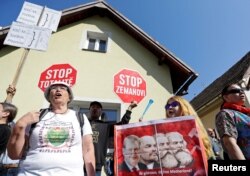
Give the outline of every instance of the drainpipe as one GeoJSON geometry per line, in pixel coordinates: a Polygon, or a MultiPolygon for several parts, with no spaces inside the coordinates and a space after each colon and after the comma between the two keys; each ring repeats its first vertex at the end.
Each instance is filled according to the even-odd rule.
{"type": "Polygon", "coordinates": [[[188,94],[187,90],[189,85],[198,77],[198,74],[193,72],[192,73],[189,77],[183,84],[174,94],[174,95],[178,95],[182,96],[188,94]]]}

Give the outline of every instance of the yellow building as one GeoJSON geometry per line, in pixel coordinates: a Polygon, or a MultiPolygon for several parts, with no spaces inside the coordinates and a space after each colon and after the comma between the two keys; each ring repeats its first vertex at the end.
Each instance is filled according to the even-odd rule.
{"type": "MultiPolygon", "coordinates": [[[[19,109],[18,118],[23,114],[29,111],[47,107],[48,105],[43,95],[43,91],[39,88],[41,84],[40,76],[49,68],[56,65],[68,64],[74,68],[77,72],[75,82],[72,88],[74,93],[74,101],[70,104],[74,108],[81,108],[82,111],[87,111],[90,102],[96,100],[102,102],[105,112],[111,121],[119,120],[121,116],[127,108],[128,104],[123,102],[119,96],[114,92],[114,75],[125,69],[138,72],[146,83],[145,94],[138,106],[133,112],[131,122],[137,122],[151,98],[154,102],[144,117],[147,120],[164,118],[164,106],[167,98],[173,94],[181,95],[186,93],[189,86],[197,76],[193,70],[136,26],[130,21],[103,1],[90,3],[64,10],[60,22],[57,32],[53,33],[49,41],[49,45],[46,52],[30,50],[19,75],[16,87],[18,91],[12,101],[19,109]]],[[[25,49],[4,45],[3,43],[9,31],[10,27],[4,27],[0,32],[0,97],[3,101],[6,97],[6,89],[12,82],[25,49]]]]}
{"type": "Polygon", "coordinates": [[[203,123],[206,128],[215,128],[215,117],[218,112],[219,112],[221,104],[222,104],[222,99],[220,94],[223,88],[227,85],[233,83],[237,83],[243,88],[246,95],[246,105],[248,106],[250,102],[250,90],[249,92],[250,86],[250,52],[249,52],[227,71],[213,82],[199,94],[193,99],[192,98],[191,103],[197,112],[203,123]]]}

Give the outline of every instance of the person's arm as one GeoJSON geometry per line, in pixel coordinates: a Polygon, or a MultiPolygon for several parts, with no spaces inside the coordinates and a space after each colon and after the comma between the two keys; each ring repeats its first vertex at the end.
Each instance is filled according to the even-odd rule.
{"type": "Polygon", "coordinates": [[[225,151],[228,155],[231,160],[245,160],[245,158],[240,148],[237,143],[238,134],[236,126],[234,119],[234,113],[229,111],[222,111],[216,115],[216,127],[219,135],[222,140],[221,141],[223,145],[225,151]]]}
{"type": "Polygon", "coordinates": [[[133,108],[137,107],[137,102],[136,101],[132,101],[129,106],[122,118],[120,122],[117,123],[117,125],[126,124],[128,124],[131,118],[132,110],[133,108]]]}
{"type": "Polygon", "coordinates": [[[7,96],[5,102],[8,103],[12,103],[12,100],[16,92],[16,88],[12,85],[8,85],[10,86],[6,89],[7,96]]]}
{"type": "Polygon", "coordinates": [[[228,154],[230,159],[233,160],[245,160],[245,158],[241,150],[237,144],[237,142],[235,138],[225,135],[222,138],[224,145],[227,151],[227,155],[228,154]]]}
{"type": "Polygon", "coordinates": [[[92,136],[91,134],[87,134],[82,137],[82,141],[83,155],[84,162],[87,173],[88,176],[95,176],[95,157],[93,141],[92,136]]]}
{"type": "Polygon", "coordinates": [[[25,149],[25,143],[29,141],[26,140],[29,138],[25,135],[25,131],[27,126],[37,122],[39,121],[39,117],[40,113],[38,112],[29,112],[20,118],[15,125],[12,132],[7,146],[8,154],[11,159],[21,159],[22,156],[25,149]]]}

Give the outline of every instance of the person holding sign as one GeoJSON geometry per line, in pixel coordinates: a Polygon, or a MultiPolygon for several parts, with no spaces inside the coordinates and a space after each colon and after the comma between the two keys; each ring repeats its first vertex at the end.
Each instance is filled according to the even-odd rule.
{"type": "MultiPolygon", "coordinates": [[[[212,146],[205,128],[204,127],[200,119],[190,103],[182,97],[180,96],[173,96],[168,99],[166,104],[165,106],[166,118],[178,117],[183,116],[194,116],[197,124],[197,130],[199,130],[199,134],[201,135],[202,144],[204,147],[206,156],[206,160],[211,159],[215,159],[213,151],[212,146]]],[[[206,171],[208,168],[208,164],[206,161],[205,166],[206,164],[206,171]]]]}
{"type": "Polygon", "coordinates": [[[16,88],[12,85],[9,85],[9,86],[6,91],[7,95],[7,97],[5,101],[5,102],[10,103],[12,103],[12,100],[16,92],[16,88]]]}
{"type": "Polygon", "coordinates": [[[33,111],[26,114],[19,119],[16,124],[11,135],[8,145],[8,153],[11,159],[20,159],[19,170],[18,176],[31,176],[35,175],[40,176],[51,176],[49,175],[58,176],[69,176],[73,175],[77,176],[84,175],[83,166],[85,164],[88,176],[95,176],[95,167],[94,148],[92,138],[92,129],[86,116],[84,114],[84,123],[81,129],[76,112],[68,108],[68,104],[73,100],[73,93],[69,85],[64,82],[55,82],[47,87],[44,93],[45,98],[50,104],[49,110],[40,120],[40,112],[33,111]]]}

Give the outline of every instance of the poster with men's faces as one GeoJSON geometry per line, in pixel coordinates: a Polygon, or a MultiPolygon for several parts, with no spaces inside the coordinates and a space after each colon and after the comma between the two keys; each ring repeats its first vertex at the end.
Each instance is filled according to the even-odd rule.
{"type": "Polygon", "coordinates": [[[115,151],[114,156],[115,164],[114,169],[117,176],[167,176],[181,176],[206,175],[205,168],[205,161],[206,159],[203,145],[201,145],[201,141],[194,117],[188,116],[183,117],[179,117],[167,119],[127,124],[128,125],[115,126],[115,151]]]}

